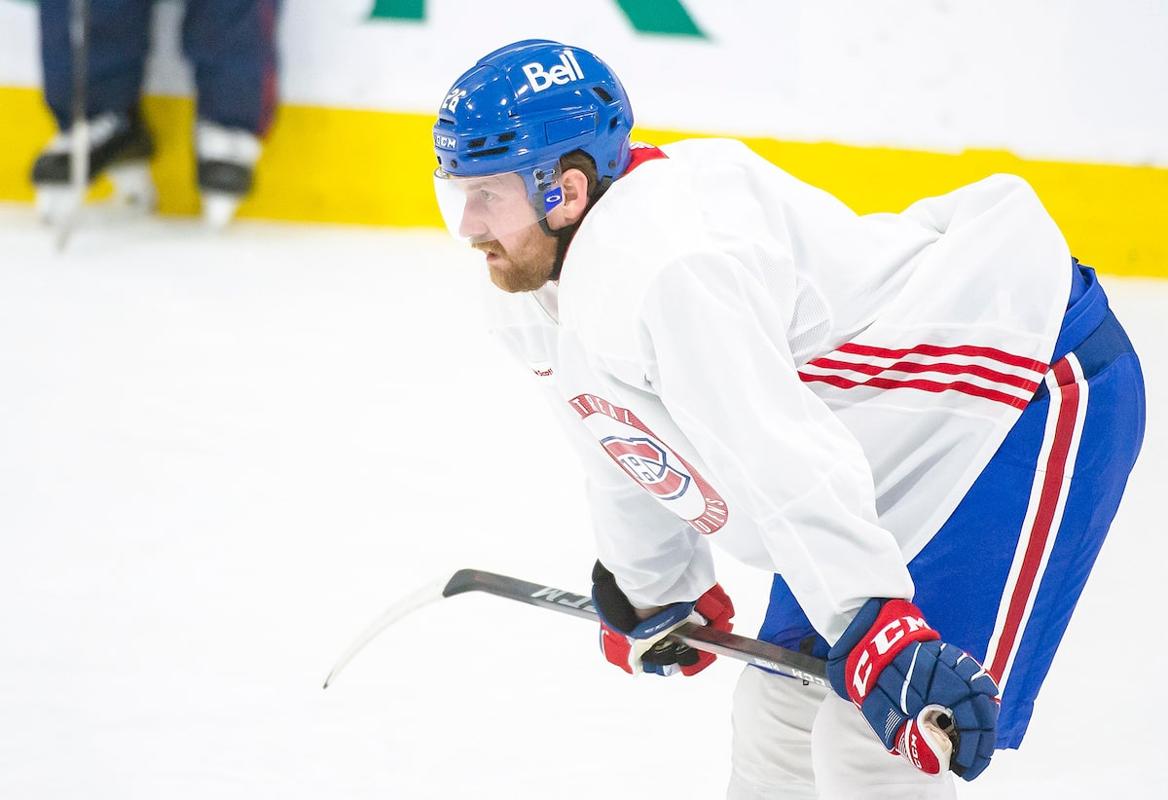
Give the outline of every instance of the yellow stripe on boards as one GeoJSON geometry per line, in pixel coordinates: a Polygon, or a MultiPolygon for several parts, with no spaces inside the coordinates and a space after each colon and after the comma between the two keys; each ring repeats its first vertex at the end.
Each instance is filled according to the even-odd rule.
{"type": "MultiPolygon", "coordinates": [[[[743,138],[754,150],[798,177],[835,194],[859,212],[898,211],[922,197],[943,193],[997,172],[1016,173],[1032,183],[1080,259],[1107,273],[1168,277],[1168,168],[1025,160],[1003,151],[972,150],[954,155],[897,149],[743,138]]],[[[256,193],[241,206],[240,216],[280,220],[416,227],[442,225],[432,194],[431,116],[283,104],[259,165],[256,193]]],[[[152,165],[162,213],[189,214],[198,212],[191,139],[194,107],[188,98],[148,97],[143,108],[160,150],[152,165]]],[[[0,200],[32,201],[29,171],[36,154],[53,133],[53,126],[37,89],[0,88],[0,200]]],[[[662,144],[689,136],[678,131],[637,129],[637,139],[662,144]]],[[[95,200],[108,194],[108,185],[99,184],[91,195],[95,200]]]]}
{"type": "Polygon", "coordinates": [[[31,168],[37,152],[51,137],[54,131],[53,123],[37,91],[31,89],[0,86],[0,200],[32,201],[33,190],[29,180],[31,168]]]}
{"type": "Polygon", "coordinates": [[[1067,238],[1072,252],[1083,262],[1107,273],[1168,277],[1168,169],[1162,168],[1047,161],[1022,159],[1006,151],[969,150],[955,155],[893,149],[781,142],[765,139],[744,139],[757,152],[803,180],[832,192],[859,213],[900,210],[921,198],[944,193],[997,172],[1020,175],[1030,183],[1067,238]]]}
{"type": "MultiPolygon", "coordinates": [[[[282,105],[258,166],[256,192],[238,209],[241,217],[310,222],[436,227],[442,224],[433,195],[431,129],[434,121],[428,116],[292,105],[282,105]]],[[[187,98],[149,96],[143,102],[143,112],[158,149],[150,168],[159,192],[159,210],[165,214],[195,214],[199,210],[193,151],[193,102],[187,98]]],[[[0,124],[0,200],[31,201],[34,195],[30,179],[32,161],[54,132],[53,122],[36,90],[0,87],[0,120],[20,120],[20,125],[0,124]]],[[[109,182],[102,180],[90,192],[90,199],[102,199],[110,195],[109,182]]]]}

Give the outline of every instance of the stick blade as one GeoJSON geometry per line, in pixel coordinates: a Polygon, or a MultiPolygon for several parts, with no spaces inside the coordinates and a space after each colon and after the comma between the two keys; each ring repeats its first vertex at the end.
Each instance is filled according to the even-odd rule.
{"type": "Polygon", "coordinates": [[[453,578],[448,580],[444,579],[435,581],[420,588],[409,595],[397,601],[383,611],[349,646],[331,670],[324,683],[323,688],[327,689],[349,662],[374,638],[383,630],[409,614],[446,596],[443,592],[453,578]]]}

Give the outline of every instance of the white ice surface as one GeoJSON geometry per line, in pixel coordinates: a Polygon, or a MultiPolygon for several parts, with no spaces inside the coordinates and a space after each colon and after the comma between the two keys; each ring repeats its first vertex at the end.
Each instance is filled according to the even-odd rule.
{"type": "MultiPolygon", "coordinates": [[[[326,693],[320,683],[353,637],[390,602],[460,566],[481,567],[584,592],[593,558],[575,463],[525,375],[482,332],[476,264],[435,233],[241,224],[216,237],[195,221],[112,221],[92,210],[65,255],[57,255],[28,208],[0,206],[0,798],[194,799],[325,798],[717,798],[727,775],[729,698],[739,667],[724,661],[694,680],[631,679],[599,662],[589,624],[485,596],[467,595],[424,608],[374,640],[326,693]]],[[[962,792],[964,798],[1078,798],[1159,796],[1166,661],[1162,583],[1167,549],[1162,510],[1168,443],[1162,420],[1168,359],[1168,283],[1108,278],[1106,288],[1143,357],[1150,397],[1148,437],[1119,516],[1051,673],[1023,750],[999,754],[990,772],[962,792]]],[[[761,620],[768,578],[722,559],[721,578],[738,602],[740,630],[750,634],[761,620]]]]}

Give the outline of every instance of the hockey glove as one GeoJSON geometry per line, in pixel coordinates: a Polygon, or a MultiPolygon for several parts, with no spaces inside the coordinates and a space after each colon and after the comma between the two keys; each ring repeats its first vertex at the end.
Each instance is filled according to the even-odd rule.
{"type": "Polygon", "coordinates": [[[940,635],[926,624],[918,608],[904,599],[869,599],[828,655],[827,673],[832,687],[842,697],[855,703],[885,747],[926,773],[937,774],[947,767],[966,780],[973,780],[987,767],[994,750],[998,709],[996,684],[975,659],[958,648],[939,641],[940,635]]]}
{"type": "Polygon", "coordinates": [[[664,641],[668,633],[688,621],[726,631],[732,630],[733,604],[717,583],[694,602],[676,603],[666,607],[644,620],[639,619],[635,609],[617,585],[614,575],[597,560],[593,573],[593,602],[600,619],[600,646],[606,660],[631,674],[642,672],[665,676],[681,673],[688,676],[701,671],[714,661],[715,656],[680,643],[664,641]]]}

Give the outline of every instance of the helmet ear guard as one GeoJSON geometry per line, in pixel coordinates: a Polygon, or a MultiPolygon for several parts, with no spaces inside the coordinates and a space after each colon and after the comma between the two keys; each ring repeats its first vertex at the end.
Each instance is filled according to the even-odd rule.
{"type": "Polygon", "coordinates": [[[536,208],[537,213],[541,212],[545,215],[562,203],[564,198],[562,186],[560,186],[560,168],[558,161],[554,164],[541,166],[531,170],[529,186],[534,189],[530,194],[532,205],[536,208]]]}

